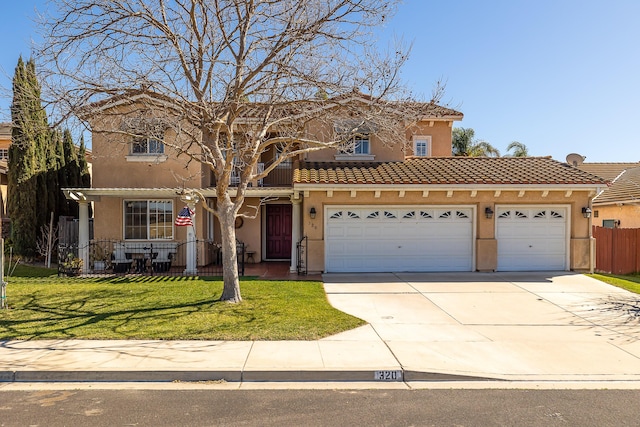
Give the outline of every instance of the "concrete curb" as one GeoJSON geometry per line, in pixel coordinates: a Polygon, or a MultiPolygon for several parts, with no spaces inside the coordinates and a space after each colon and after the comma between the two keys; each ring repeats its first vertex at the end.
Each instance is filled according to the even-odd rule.
{"type": "Polygon", "coordinates": [[[171,370],[137,371],[88,370],[60,371],[24,371],[0,372],[0,382],[4,383],[21,382],[170,382],[181,381],[185,382],[208,381],[245,382],[369,382],[373,383],[423,381],[445,382],[462,381],[472,382],[479,381],[503,381],[502,379],[494,378],[457,375],[441,373],[398,370],[403,374],[392,380],[375,380],[375,370],[263,370],[235,371],[189,371],[171,370]]]}

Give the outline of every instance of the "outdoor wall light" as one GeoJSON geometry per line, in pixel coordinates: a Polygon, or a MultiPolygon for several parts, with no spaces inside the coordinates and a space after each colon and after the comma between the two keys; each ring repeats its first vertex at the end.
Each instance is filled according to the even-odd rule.
{"type": "Polygon", "coordinates": [[[584,218],[590,218],[592,213],[592,210],[588,207],[583,207],[582,210],[582,214],[584,218]]]}
{"type": "Polygon", "coordinates": [[[485,216],[487,219],[491,219],[493,216],[494,212],[491,207],[487,206],[485,209],[485,216]]]}
{"type": "Polygon", "coordinates": [[[317,214],[315,207],[311,207],[310,212],[309,210],[310,217],[311,219],[315,219],[316,217],[316,212],[317,214]]]}

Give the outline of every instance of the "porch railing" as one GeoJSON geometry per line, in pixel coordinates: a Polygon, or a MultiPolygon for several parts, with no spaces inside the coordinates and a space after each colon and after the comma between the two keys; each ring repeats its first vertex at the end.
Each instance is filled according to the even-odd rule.
{"type": "MultiPolygon", "coordinates": [[[[275,168],[265,177],[249,184],[250,186],[267,187],[292,187],[293,171],[293,166],[291,161],[284,161],[275,168]]],[[[240,170],[234,170],[230,178],[230,184],[232,187],[240,185],[240,170]]],[[[272,163],[261,163],[257,163],[256,172],[261,173],[272,163]]],[[[215,180],[212,176],[210,185],[215,186],[215,180]]]]}
{"type": "Polygon", "coordinates": [[[297,274],[302,275],[306,275],[308,270],[307,267],[308,263],[307,236],[303,236],[301,240],[297,243],[296,247],[297,253],[297,264],[296,271],[297,269],[297,274]]]}
{"type": "MultiPolygon", "coordinates": [[[[265,177],[261,186],[276,187],[287,187],[292,186],[293,174],[293,167],[291,161],[284,161],[275,168],[265,177]]],[[[267,167],[271,164],[267,162],[266,167],[267,167]]]]}
{"type": "MultiPolygon", "coordinates": [[[[129,274],[152,275],[170,275],[174,276],[191,275],[185,272],[187,261],[187,244],[193,242],[181,241],[150,241],[138,242],[107,240],[96,240],[89,243],[88,248],[79,248],[77,244],[58,245],[58,271],[59,275],[73,276],[82,274],[101,275],[124,275],[129,274]],[[88,253],[89,262],[87,266],[79,258],[81,253],[88,253]]],[[[223,271],[223,258],[219,243],[208,240],[196,240],[196,257],[197,275],[202,276],[221,276],[223,271]]],[[[236,247],[238,263],[238,271],[240,275],[244,275],[245,269],[245,244],[238,240],[236,247]]]]}

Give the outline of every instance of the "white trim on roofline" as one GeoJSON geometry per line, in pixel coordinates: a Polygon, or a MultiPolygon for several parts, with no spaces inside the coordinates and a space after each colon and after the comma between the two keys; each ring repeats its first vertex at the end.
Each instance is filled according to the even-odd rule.
{"type": "Polygon", "coordinates": [[[415,191],[446,191],[450,190],[457,191],[483,191],[508,190],[543,191],[547,190],[562,191],[593,190],[597,192],[603,187],[592,184],[325,184],[296,183],[293,188],[297,190],[318,191],[325,191],[329,190],[338,191],[348,191],[352,190],[367,191],[392,191],[396,190],[415,191]]]}
{"type": "MultiPolygon", "coordinates": [[[[130,197],[147,198],[151,197],[172,198],[179,197],[181,192],[185,190],[189,192],[189,188],[184,189],[182,188],[64,188],[63,191],[67,199],[79,201],[98,201],[102,197],[130,197]]],[[[289,187],[251,187],[246,190],[245,197],[288,197],[294,194],[293,188],[289,187]]],[[[203,194],[206,198],[216,198],[216,188],[197,188],[196,190],[203,194]]],[[[228,192],[231,197],[235,197],[237,193],[237,189],[231,186],[228,192]]]]}

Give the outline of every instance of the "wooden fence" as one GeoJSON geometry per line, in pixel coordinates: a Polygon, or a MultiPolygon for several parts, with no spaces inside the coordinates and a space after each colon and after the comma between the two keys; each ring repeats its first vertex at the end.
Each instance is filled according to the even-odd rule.
{"type": "Polygon", "coordinates": [[[593,235],[596,240],[596,271],[615,274],[627,274],[640,272],[640,229],[608,228],[593,226],[593,235]]]}
{"type": "MultiPolygon", "coordinates": [[[[68,216],[60,216],[58,226],[58,243],[60,244],[67,245],[78,244],[79,232],[79,224],[78,219],[68,216]]],[[[93,238],[93,218],[89,218],[89,239],[92,240],[93,238]]]]}

